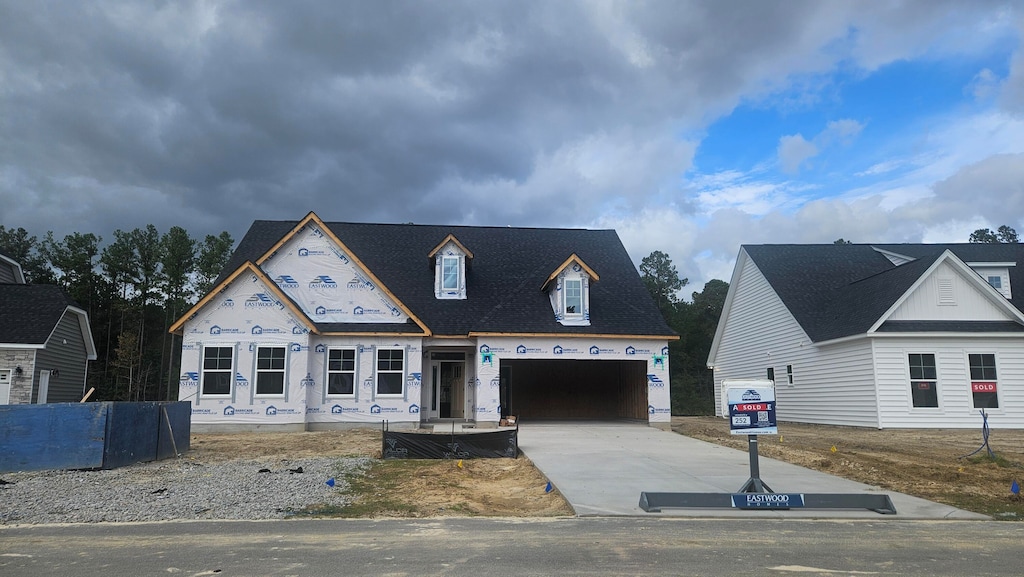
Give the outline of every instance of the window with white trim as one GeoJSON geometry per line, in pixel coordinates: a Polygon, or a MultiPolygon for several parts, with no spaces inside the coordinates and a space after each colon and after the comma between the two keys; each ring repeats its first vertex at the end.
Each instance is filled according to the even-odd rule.
{"type": "Polygon", "coordinates": [[[789,386],[794,386],[794,380],[793,367],[790,363],[790,365],[786,365],[787,381],[789,386]]]}
{"type": "Polygon", "coordinates": [[[208,346],[204,347],[201,391],[203,396],[227,396],[231,394],[233,377],[233,365],[234,347],[228,346],[208,346]]]}
{"type": "Polygon", "coordinates": [[[912,403],[914,408],[938,408],[937,383],[937,374],[934,354],[926,354],[910,353],[908,357],[912,403]]]}
{"type": "Polygon", "coordinates": [[[976,409],[995,408],[999,407],[997,387],[998,385],[995,354],[969,354],[968,359],[970,371],[971,386],[973,407],[976,409]]]}
{"type": "Polygon", "coordinates": [[[991,275],[987,277],[988,283],[994,288],[998,290],[1002,290],[1002,280],[1001,276],[995,275],[991,275]]]}
{"type": "Polygon", "coordinates": [[[376,354],[376,391],[378,395],[399,395],[403,394],[404,380],[404,349],[377,349],[376,354]]]}
{"type": "Polygon", "coordinates": [[[583,300],[582,279],[565,279],[563,288],[564,300],[564,309],[566,317],[578,317],[583,315],[583,300]]]}
{"type": "Polygon", "coordinates": [[[442,259],[442,282],[441,289],[445,291],[457,291],[460,286],[459,280],[460,274],[460,258],[456,256],[444,256],[442,259]]]}
{"type": "Polygon", "coordinates": [[[328,354],[328,361],[327,394],[333,396],[350,396],[355,394],[355,362],[356,352],[354,348],[345,348],[343,349],[329,349],[328,354]]]}
{"type": "Polygon", "coordinates": [[[284,396],[286,346],[261,346],[257,348],[256,361],[255,394],[263,396],[284,396]]]}

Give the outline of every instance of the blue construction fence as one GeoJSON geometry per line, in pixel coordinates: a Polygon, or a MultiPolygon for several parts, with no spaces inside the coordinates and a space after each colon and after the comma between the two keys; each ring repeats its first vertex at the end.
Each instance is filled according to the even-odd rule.
{"type": "Polygon", "coordinates": [[[64,469],[111,469],[135,463],[170,458],[189,450],[191,402],[118,402],[58,403],[35,405],[0,405],[0,472],[64,469]]]}

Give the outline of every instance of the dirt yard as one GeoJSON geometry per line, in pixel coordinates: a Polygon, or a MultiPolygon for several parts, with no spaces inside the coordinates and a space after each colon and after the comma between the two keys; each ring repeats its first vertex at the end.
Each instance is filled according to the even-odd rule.
{"type": "MultiPolygon", "coordinates": [[[[988,458],[985,449],[968,458],[961,458],[982,446],[982,428],[964,430],[952,429],[938,430],[876,429],[785,423],[779,423],[779,435],[759,436],[759,454],[857,481],[1009,520],[1024,520],[1024,499],[1010,492],[1013,481],[1024,487],[1024,430],[992,429],[989,438],[989,446],[995,454],[995,459],[988,458]]],[[[674,431],[694,438],[744,450],[748,447],[746,435],[730,435],[728,421],[712,417],[675,417],[672,422],[674,431]]]]}
{"type": "MultiPolygon", "coordinates": [[[[760,454],[869,484],[1009,520],[1024,520],[1024,500],[1010,492],[1012,481],[1024,486],[1024,430],[992,430],[989,443],[997,459],[987,459],[985,450],[970,458],[960,458],[982,446],[982,434],[979,430],[888,430],[781,423],[778,434],[759,437],[760,454]]],[[[365,476],[348,479],[358,499],[353,505],[340,510],[310,509],[309,515],[355,517],[498,516],[527,517],[573,515],[571,509],[557,491],[545,493],[546,480],[527,458],[511,459],[482,459],[458,461],[411,460],[376,460],[365,476]]],[[[373,428],[326,432],[235,434],[199,434],[192,436],[190,459],[202,462],[261,457],[295,461],[307,457],[380,457],[380,431],[373,428]]],[[[709,417],[675,417],[674,432],[746,451],[747,436],[731,435],[726,420],[709,417]]]]}
{"type": "Polygon", "coordinates": [[[545,492],[547,480],[525,456],[517,459],[432,460],[379,460],[381,452],[381,434],[379,429],[354,429],[341,431],[294,433],[198,434],[192,436],[189,458],[203,463],[238,458],[265,457],[291,461],[314,457],[371,457],[378,458],[364,476],[347,479],[357,497],[353,505],[340,509],[312,508],[307,513],[312,516],[357,517],[499,516],[524,517],[571,516],[573,511],[557,491],[545,492]]]}

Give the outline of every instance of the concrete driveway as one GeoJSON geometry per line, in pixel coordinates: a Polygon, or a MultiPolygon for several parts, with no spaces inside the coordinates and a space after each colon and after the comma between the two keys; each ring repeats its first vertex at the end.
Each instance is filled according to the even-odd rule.
{"type": "Polygon", "coordinates": [[[764,457],[759,458],[761,479],[777,493],[888,493],[896,509],[896,515],[883,515],[872,511],[828,509],[752,510],[720,508],[696,509],[673,509],[649,514],[639,507],[640,492],[736,493],[750,477],[749,456],[746,452],[715,445],[641,424],[611,423],[529,423],[519,425],[519,447],[567,499],[578,516],[657,516],[738,517],[915,519],[989,519],[986,516],[852,481],[764,457]]]}

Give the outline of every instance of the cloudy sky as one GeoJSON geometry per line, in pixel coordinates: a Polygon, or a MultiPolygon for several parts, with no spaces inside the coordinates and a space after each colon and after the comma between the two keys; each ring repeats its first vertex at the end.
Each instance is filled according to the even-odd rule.
{"type": "Polygon", "coordinates": [[[840,237],[858,242],[964,242],[976,228],[1008,224],[1024,232],[1024,12],[1019,2],[911,0],[901,2],[513,1],[147,1],[106,2],[0,0],[0,224],[36,233],[93,232],[109,240],[114,229],[183,226],[195,237],[227,230],[239,240],[254,219],[299,219],[312,209],[325,220],[514,226],[615,228],[636,262],[655,249],[667,252],[695,291],[712,278],[728,279],[740,243],[831,242],[840,237]]]}

